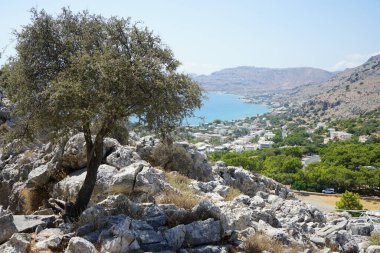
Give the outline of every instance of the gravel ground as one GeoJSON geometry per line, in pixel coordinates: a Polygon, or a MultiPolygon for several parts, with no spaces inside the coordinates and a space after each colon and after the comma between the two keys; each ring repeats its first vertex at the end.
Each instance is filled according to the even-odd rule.
{"type": "Polygon", "coordinates": [[[320,210],[324,212],[334,212],[335,210],[335,205],[331,204],[332,203],[327,203],[324,199],[319,196],[309,195],[304,195],[296,194],[296,197],[301,200],[305,202],[309,203],[314,206],[320,210]]]}
{"type": "MultiPolygon", "coordinates": [[[[335,210],[335,203],[339,200],[340,196],[330,195],[315,195],[311,193],[309,194],[305,194],[295,193],[296,197],[301,200],[305,202],[309,203],[313,205],[322,211],[327,212],[334,212],[335,210]]],[[[380,200],[373,200],[361,199],[361,203],[363,204],[364,209],[378,211],[380,211],[380,200]]]]}

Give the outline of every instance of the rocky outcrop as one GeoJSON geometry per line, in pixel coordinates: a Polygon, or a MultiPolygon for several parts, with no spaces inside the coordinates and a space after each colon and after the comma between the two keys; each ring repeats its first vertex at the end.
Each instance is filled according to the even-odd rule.
{"type": "Polygon", "coordinates": [[[80,237],[75,237],[71,238],[65,251],[65,253],[95,253],[97,252],[95,247],[93,244],[86,240],[80,237]]]}
{"type": "Polygon", "coordinates": [[[149,195],[153,195],[163,190],[166,185],[164,173],[160,170],[153,167],[148,163],[142,161],[130,165],[121,169],[118,173],[113,176],[110,189],[114,193],[122,193],[126,194],[131,193],[145,193],[149,195]]]}
{"type": "Polygon", "coordinates": [[[30,252],[30,248],[31,240],[32,238],[30,234],[22,233],[17,233],[13,234],[9,241],[8,241],[0,246],[0,252],[5,253],[26,253],[30,252]]]}
{"type": "MultiPolygon", "coordinates": [[[[190,144],[186,142],[177,142],[172,145],[180,148],[184,150],[184,151],[189,157],[191,163],[188,167],[188,169],[181,168],[181,172],[190,178],[201,181],[208,181],[213,180],[212,169],[204,155],[198,152],[195,146],[190,144]]],[[[154,152],[155,148],[159,147],[160,141],[156,139],[151,136],[147,136],[142,138],[141,138],[139,142],[137,143],[136,150],[142,159],[147,160],[152,160],[152,156],[154,152]]]]}
{"type": "Polygon", "coordinates": [[[255,196],[257,192],[261,191],[265,192],[272,193],[284,199],[288,197],[289,190],[281,184],[267,177],[249,172],[240,167],[225,166],[224,162],[218,162],[213,169],[213,174],[219,178],[219,180],[222,180],[222,184],[227,185],[234,187],[238,189],[245,194],[251,197],[255,196]]]}
{"type": "Polygon", "coordinates": [[[359,252],[359,248],[357,244],[353,238],[351,234],[344,230],[340,230],[331,234],[326,237],[326,245],[332,249],[336,251],[350,253],[355,253],[359,252]]]}
{"type": "MultiPolygon", "coordinates": [[[[80,169],[84,168],[87,164],[86,145],[84,135],[83,133],[78,133],[69,139],[66,144],[64,148],[62,159],[62,166],[73,170],[80,169]]],[[[103,152],[105,156],[114,150],[120,144],[115,140],[107,137],[104,141],[104,150],[103,152]]]]}
{"type": "Polygon", "coordinates": [[[44,203],[50,196],[64,200],[74,201],[86,175],[84,154],[85,148],[83,135],[79,134],[70,139],[62,149],[49,145],[44,145],[39,149],[28,149],[5,156],[0,165],[0,201],[4,201],[11,210],[22,211],[27,203],[34,215],[14,215],[0,207],[0,252],[27,252],[30,246],[29,234],[35,233],[31,250],[42,251],[95,252],[94,244],[100,247],[103,252],[227,252],[236,246],[239,251],[243,246],[243,241],[258,232],[287,246],[300,245],[312,249],[326,249],[326,247],[342,252],[356,252],[365,248],[368,236],[374,229],[372,224],[349,221],[351,216],[343,213],[328,217],[312,206],[294,198],[292,192],[282,185],[267,177],[218,162],[211,168],[204,156],[196,152],[192,145],[184,142],[177,143],[186,153],[186,157],[191,157],[192,171],[185,183],[177,182],[162,170],[140,158],[149,156],[159,142],[151,136],[141,139],[137,147],[122,146],[112,139],[107,139],[102,164],[98,169],[97,182],[89,206],[75,224],[66,223],[58,216],[52,215],[52,209],[44,203]],[[182,184],[186,184],[187,190],[200,200],[193,208],[184,209],[172,204],[157,204],[162,193],[167,191],[177,193],[181,197],[182,184]],[[25,236],[16,232],[27,232],[25,236]]]}
{"type": "MultiPolygon", "coordinates": [[[[70,174],[62,180],[53,186],[52,193],[51,192],[52,197],[62,198],[74,202],[77,195],[85,179],[87,173],[85,168],[74,172],[70,174]]],[[[97,179],[95,187],[93,192],[92,199],[94,201],[100,201],[104,199],[109,191],[113,177],[118,171],[116,168],[108,165],[102,164],[98,169],[97,179]]]]}
{"type": "Polygon", "coordinates": [[[131,164],[141,160],[140,156],[130,147],[128,146],[118,146],[115,151],[110,154],[106,157],[106,163],[111,166],[115,167],[118,169],[131,165],[131,164]]]}
{"type": "Polygon", "coordinates": [[[11,213],[5,210],[4,211],[1,205],[0,208],[0,243],[1,243],[9,239],[14,233],[18,232],[16,226],[13,221],[13,217],[11,213]]]}

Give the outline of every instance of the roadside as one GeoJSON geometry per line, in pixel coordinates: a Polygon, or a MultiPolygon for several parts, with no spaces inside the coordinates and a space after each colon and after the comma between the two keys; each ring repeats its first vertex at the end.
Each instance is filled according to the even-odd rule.
{"type": "MultiPolygon", "coordinates": [[[[294,192],[297,198],[313,205],[322,211],[327,212],[334,212],[335,210],[335,203],[340,199],[340,195],[338,194],[330,195],[318,193],[308,192],[294,192]]],[[[360,201],[365,209],[370,210],[376,211],[380,211],[380,198],[369,198],[371,199],[365,198],[366,199],[361,198],[360,201]]]]}

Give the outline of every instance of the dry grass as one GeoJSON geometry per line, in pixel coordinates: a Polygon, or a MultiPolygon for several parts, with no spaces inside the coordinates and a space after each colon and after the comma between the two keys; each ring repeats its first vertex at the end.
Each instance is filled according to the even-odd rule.
{"type": "MultiPolygon", "coordinates": [[[[297,194],[297,197],[302,200],[308,202],[309,202],[317,207],[319,201],[322,205],[325,205],[329,206],[333,209],[335,209],[335,205],[336,203],[340,198],[340,196],[328,195],[322,195],[324,196],[319,195],[315,195],[301,196],[297,194]]],[[[360,203],[362,204],[364,209],[371,210],[380,210],[380,200],[374,200],[360,199],[360,203]]]]}
{"type": "Polygon", "coordinates": [[[292,244],[286,245],[284,244],[271,238],[267,235],[261,232],[257,232],[256,234],[247,239],[244,243],[245,243],[244,250],[245,253],[260,253],[264,251],[268,251],[272,253],[280,253],[284,252],[289,253],[296,253],[303,252],[306,248],[305,246],[291,243],[292,244]]]}
{"type": "Polygon", "coordinates": [[[161,195],[160,194],[156,200],[158,204],[173,204],[177,206],[178,207],[183,208],[189,210],[191,209],[198,204],[200,200],[193,195],[195,194],[184,193],[180,193],[172,191],[164,191],[161,195]]]}
{"type": "Polygon", "coordinates": [[[229,201],[233,200],[233,199],[241,194],[242,194],[240,190],[236,188],[232,187],[230,187],[230,188],[227,195],[226,195],[224,199],[227,201],[229,201]]]}
{"type": "Polygon", "coordinates": [[[171,172],[173,173],[165,173],[169,184],[173,187],[181,191],[182,193],[182,191],[187,192],[192,190],[189,187],[189,185],[191,181],[188,177],[181,175],[182,174],[171,172]]]}
{"type": "Polygon", "coordinates": [[[244,250],[245,253],[260,253],[265,250],[274,253],[278,253],[283,252],[283,247],[285,246],[281,243],[272,239],[268,236],[262,233],[259,232],[254,235],[248,238],[244,243],[245,243],[244,250]]]}
{"type": "Polygon", "coordinates": [[[375,232],[377,233],[372,233],[372,234],[369,238],[371,245],[380,245],[380,232],[375,232]]]}
{"type": "Polygon", "coordinates": [[[22,202],[22,206],[23,210],[26,214],[30,214],[34,211],[38,210],[39,207],[43,205],[44,201],[45,200],[49,198],[49,195],[47,190],[42,188],[25,188],[21,190],[20,194],[20,198],[22,202]]]}
{"type": "Polygon", "coordinates": [[[178,173],[166,173],[167,180],[170,185],[178,190],[178,192],[174,191],[170,191],[168,190],[161,193],[156,199],[157,203],[164,204],[173,204],[178,207],[183,208],[189,210],[199,203],[200,200],[189,186],[189,183],[192,181],[188,178],[178,173]]]}

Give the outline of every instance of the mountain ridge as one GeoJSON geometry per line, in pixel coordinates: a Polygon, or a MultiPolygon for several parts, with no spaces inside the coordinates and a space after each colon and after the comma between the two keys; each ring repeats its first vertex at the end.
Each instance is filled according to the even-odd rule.
{"type": "Polygon", "coordinates": [[[363,64],[353,68],[349,68],[339,73],[327,81],[317,84],[312,84],[300,86],[286,92],[286,94],[281,96],[281,100],[296,101],[301,104],[300,111],[304,114],[313,114],[318,117],[327,118],[333,118],[350,117],[358,115],[380,108],[380,54],[371,57],[363,64]]]}
{"type": "Polygon", "coordinates": [[[209,75],[199,75],[191,77],[198,82],[208,91],[222,91],[240,94],[249,91],[270,91],[291,89],[308,83],[319,83],[327,80],[335,75],[334,73],[321,69],[309,67],[279,68],[269,68],[245,66],[241,66],[237,67],[224,69],[214,72],[209,75]]]}

